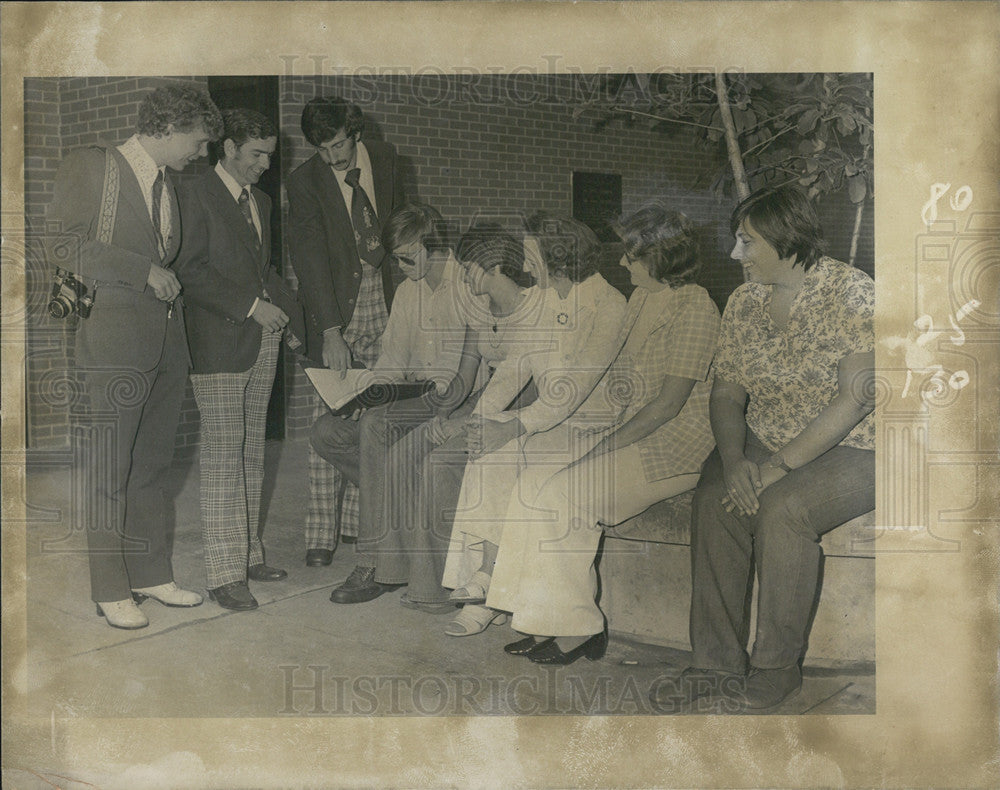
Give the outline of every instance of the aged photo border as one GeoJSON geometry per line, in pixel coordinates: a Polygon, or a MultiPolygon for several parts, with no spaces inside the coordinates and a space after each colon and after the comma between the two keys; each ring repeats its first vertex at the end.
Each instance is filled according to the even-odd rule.
{"type": "MultiPolygon", "coordinates": [[[[995,396],[974,381],[966,392],[928,404],[921,450],[929,461],[922,488],[896,502],[880,502],[879,521],[887,539],[877,570],[879,687],[877,715],[852,719],[660,718],[496,719],[144,721],[90,720],[36,721],[17,717],[18,649],[24,634],[24,535],[6,527],[3,535],[5,766],[60,770],[102,786],[134,776],[131,786],[171,786],[170,775],[187,786],[357,786],[362,785],[567,786],[985,785],[996,756],[996,503],[987,495],[997,480],[995,396]],[[959,552],[927,552],[914,526],[961,544],[959,552]]],[[[997,8],[989,3],[891,3],[380,4],[282,4],[4,5],[3,41],[3,200],[6,214],[21,204],[21,78],[91,74],[284,74],[292,54],[303,75],[334,62],[350,67],[369,66],[390,43],[394,65],[513,69],[526,66],[542,69],[552,52],[583,71],[730,68],[752,71],[872,71],[876,78],[877,288],[882,427],[898,418],[901,436],[914,412],[897,400],[908,369],[922,364],[913,349],[931,328],[914,322],[926,315],[946,331],[963,297],[996,275],[987,261],[926,256],[928,234],[950,246],[978,230],[969,217],[997,215],[997,8]],[[225,25],[235,25],[247,42],[234,57],[217,52],[213,40],[225,25]],[[956,195],[963,186],[976,197],[968,207],[956,195]]],[[[19,451],[23,429],[23,347],[5,324],[3,408],[4,520],[23,524],[19,451]]],[[[996,347],[970,343],[981,381],[996,380],[996,347]]],[[[5,259],[2,288],[5,316],[23,295],[23,282],[5,259]]],[[[880,485],[911,470],[891,468],[881,445],[880,485]]],[[[978,313],[979,329],[996,330],[996,302],[978,313]]]]}

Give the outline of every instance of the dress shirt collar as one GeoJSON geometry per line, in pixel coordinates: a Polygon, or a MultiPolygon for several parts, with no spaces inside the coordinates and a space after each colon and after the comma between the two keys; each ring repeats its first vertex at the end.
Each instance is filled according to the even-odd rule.
{"type": "Polygon", "coordinates": [[[136,133],[117,148],[130,165],[146,191],[151,192],[152,186],[156,178],[157,172],[164,173],[166,167],[158,167],[153,159],[140,142],[136,133]]]}
{"type": "Polygon", "coordinates": [[[453,251],[449,250],[440,282],[437,289],[432,290],[426,276],[416,282],[417,285],[427,290],[429,294],[436,296],[456,286],[464,284],[464,270],[458,263],[454,256],[453,251]]]}
{"type": "MultiPolygon", "coordinates": [[[[221,160],[215,166],[215,171],[232,196],[234,200],[238,201],[240,195],[244,189],[228,171],[224,167],[221,160]]],[[[249,184],[245,187],[252,198],[252,189],[249,184]]]]}

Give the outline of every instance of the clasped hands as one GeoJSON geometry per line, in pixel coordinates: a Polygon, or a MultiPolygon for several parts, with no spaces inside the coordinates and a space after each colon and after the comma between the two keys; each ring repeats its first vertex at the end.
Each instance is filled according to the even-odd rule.
{"type": "Polygon", "coordinates": [[[495,451],[519,436],[521,432],[520,424],[518,420],[499,421],[486,418],[480,415],[474,415],[466,420],[465,427],[467,451],[471,458],[477,459],[495,451]]]}
{"type": "Polygon", "coordinates": [[[759,495],[770,485],[785,476],[786,472],[779,467],[768,465],[759,465],[744,457],[728,465],[724,464],[723,473],[727,491],[721,500],[726,511],[731,513],[735,511],[742,516],[754,515],[759,509],[759,495]]]}

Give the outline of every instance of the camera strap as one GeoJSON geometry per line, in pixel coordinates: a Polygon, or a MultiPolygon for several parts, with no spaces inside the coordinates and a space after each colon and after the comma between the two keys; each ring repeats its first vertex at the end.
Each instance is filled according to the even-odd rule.
{"type": "Polygon", "coordinates": [[[97,231],[98,241],[108,244],[112,243],[117,211],[120,188],[120,172],[118,164],[112,152],[109,147],[104,149],[106,159],[105,166],[105,173],[99,214],[97,231]]]}

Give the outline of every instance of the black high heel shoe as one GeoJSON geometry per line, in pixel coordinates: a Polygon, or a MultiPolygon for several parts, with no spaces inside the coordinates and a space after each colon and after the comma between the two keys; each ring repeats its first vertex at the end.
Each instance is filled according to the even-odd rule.
{"type": "Polygon", "coordinates": [[[544,639],[538,640],[533,636],[528,636],[523,639],[508,644],[504,647],[504,651],[509,654],[519,656],[529,656],[536,650],[554,641],[554,637],[548,637],[544,639]]]}
{"type": "Polygon", "coordinates": [[[608,642],[606,630],[592,636],[575,648],[565,653],[558,647],[554,638],[532,650],[527,656],[534,663],[554,665],[570,665],[582,656],[591,661],[599,660],[605,655],[608,642]]]}

